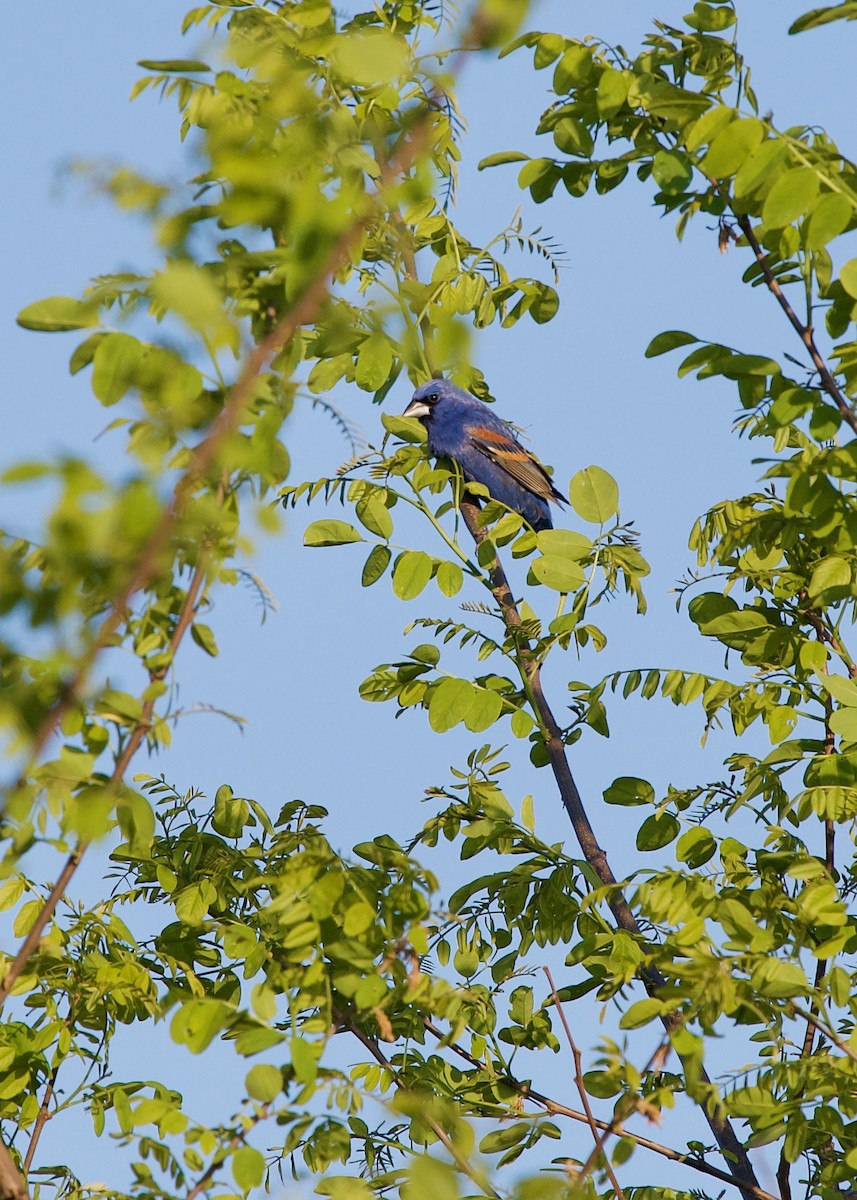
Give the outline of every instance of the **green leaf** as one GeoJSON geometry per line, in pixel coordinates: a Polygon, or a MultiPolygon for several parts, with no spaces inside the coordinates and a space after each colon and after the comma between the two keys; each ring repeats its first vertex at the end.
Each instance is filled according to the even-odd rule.
{"type": "Polygon", "coordinates": [[[857,259],[852,259],[844,264],[840,272],[840,282],[845,291],[853,298],[857,298],[857,259]]]}
{"type": "Polygon", "coordinates": [[[652,175],[655,181],[664,192],[671,195],[682,194],[693,177],[693,169],[687,157],[679,151],[658,150],[654,156],[652,163],[652,175]]]}
{"type": "MultiPolygon", "coordinates": [[[[318,1069],[318,1060],[311,1044],[305,1038],[298,1036],[292,1038],[289,1045],[292,1065],[296,1078],[303,1083],[313,1083],[317,1077],[318,1069]]],[[[370,909],[372,921],[374,919],[374,911],[370,909]]]]}
{"type": "Polygon", "coordinates": [[[569,593],[574,592],[585,583],[585,574],[581,566],[576,562],[554,555],[546,555],[541,557],[534,559],[530,566],[530,573],[539,582],[561,593],[569,593]]]}
{"type": "Polygon", "coordinates": [[[586,558],[593,551],[593,542],[584,535],[572,530],[562,529],[548,529],[539,531],[535,536],[536,543],[541,551],[547,556],[578,560],[586,558]]]}
{"type": "Polygon", "coordinates": [[[175,893],[173,897],[177,915],[182,922],[189,926],[198,926],[204,921],[208,914],[210,906],[217,900],[217,890],[210,880],[205,880],[190,884],[175,893]]]}
{"type": "Polygon", "coordinates": [[[752,117],[735,119],[714,137],[702,161],[702,168],[708,176],[719,179],[735,174],[749,158],[762,142],[765,136],[765,128],[762,122],[752,117]]]}
{"type": "Polygon", "coordinates": [[[403,441],[414,444],[426,443],[427,433],[424,425],[417,418],[406,418],[382,413],[381,418],[382,423],[387,432],[403,441]]]}
{"type": "Polygon", "coordinates": [[[497,166],[515,162],[526,161],[529,156],[521,152],[515,151],[508,151],[504,152],[500,152],[487,156],[479,161],[478,166],[478,171],[497,166]]]}
{"type": "Polygon", "coordinates": [[[419,595],[432,577],[433,566],[432,559],[422,551],[405,551],[397,559],[393,570],[392,583],[394,594],[403,600],[410,600],[419,595]]]}
{"type": "Polygon", "coordinates": [[[603,793],[603,797],[606,803],[615,805],[628,806],[648,805],[654,802],[654,788],[648,781],[634,777],[618,777],[603,793]]]}
{"type": "Polygon", "coordinates": [[[362,587],[370,586],[383,576],[392,558],[392,553],[388,546],[376,545],[371,549],[364,565],[361,577],[362,587]]]}
{"type": "Polygon", "coordinates": [[[690,27],[702,32],[719,32],[733,25],[736,20],[736,15],[733,9],[727,6],[721,6],[720,0],[714,0],[713,4],[706,3],[702,0],[698,0],[694,7],[693,12],[684,18],[690,27]]]}
{"type": "Polygon", "coordinates": [[[644,355],[649,358],[661,355],[679,347],[690,344],[695,344],[698,340],[695,336],[683,331],[666,331],[655,336],[649,344],[644,355]]]}
{"type": "Polygon", "coordinates": [[[520,739],[528,737],[535,727],[535,721],[529,713],[522,709],[518,709],[512,715],[510,724],[512,733],[515,737],[520,739]]]}
{"type": "Polygon", "coordinates": [[[429,698],[429,723],[434,732],[445,732],[464,720],[475,700],[477,689],[467,680],[447,676],[432,688],[429,698]]]}
{"type": "Polygon", "coordinates": [[[594,144],[591,134],[583,121],[568,117],[559,120],[553,130],[553,137],[558,149],[567,154],[587,158],[591,156],[594,150],[594,144]]]}
{"type": "Polygon", "coordinates": [[[688,830],[679,838],[676,848],[677,860],[688,864],[691,868],[695,869],[703,865],[716,853],[717,845],[715,838],[704,826],[697,826],[688,830]]]}
{"type": "Polygon", "coordinates": [[[842,708],[833,712],[828,720],[832,732],[840,736],[847,742],[857,742],[857,710],[849,708],[842,708]]]}
{"type": "Polygon", "coordinates": [[[458,564],[448,561],[442,561],[439,565],[435,577],[439,590],[445,595],[449,597],[455,596],[461,589],[463,585],[463,570],[458,564]]]}
{"type": "Polygon", "coordinates": [[[598,83],[596,99],[598,111],[601,117],[608,119],[616,114],[628,98],[629,79],[624,72],[607,67],[603,70],[598,83]]]}
{"type": "Polygon", "coordinates": [[[243,799],[234,798],[232,788],[227,785],[223,785],[216,791],[212,825],[216,832],[227,838],[236,839],[240,837],[244,829],[250,822],[250,811],[248,802],[243,799]]]}
{"type": "Polygon", "coordinates": [[[330,519],[323,519],[314,522],[308,526],[304,534],[304,546],[311,547],[323,547],[360,542],[364,540],[361,534],[351,525],[343,521],[330,519]]]}
{"type": "Polygon", "coordinates": [[[488,1154],[501,1152],[522,1141],[530,1134],[532,1126],[527,1122],[518,1122],[513,1124],[502,1126],[483,1137],[479,1145],[480,1152],[488,1154]]]}
{"type": "Polygon", "coordinates": [[[393,534],[393,523],[388,509],[380,492],[372,491],[360,499],[356,504],[355,511],[357,517],[364,526],[372,533],[386,540],[393,534]]]}
{"type": "Polygon", "coordinates": [[[212,630],[208,625],[200,623],[193,623],[191,627],[191,636],[194,642],[198,645],[211,657],[218,657],[219,650],[212,630]]]}
{"type": "Polygon", "coordinates": [[[847,197],[839,193],[827,193],[822,195],[814,207],[808,222],[805,237],[807,249],[816,250],[825,246],[846,229],[854,216],[854,206],[847,197]]]}
{"type": "Polygon", "coordinates": [[[686,134],[685,145],[688,151],[692,152],[699,149],[704,145],[712,143],[719,133],[723,131],[728,124],[736,119],[736,113],[734,109],[725,105],[714,105],[693,122],[686,134]]]}
{"type": "Polygon", "coordinates": [[[593,67],[593,54],[591,48],[577,43],[567,48],[562,55],[555,69],[553,79],[553,88],[557,95],[561,96],[588,79],[593,67]]]}
{"type": "Polygon", "coordinates": [[[175,1042],[186,1045],[195,1054],[203,1051],[224,1027],[228,1018],[229,1010],[226,1004],[213,998],[195,998],[184,1001],[174,1016],[170,1026],[170,1035],[175,1042]]]}
{"type": "Polygon", "coordinates": [[[79,329],[94,325],[98,320],[98,304],[92,301],[84,301],[68,297],[57,296],[43,299],[26,307],[19,312],[16,319],[18,324],[24,328],[37,331],[55,332],[79,329]]]}
{"type": "Polygon", "coordinates": [[[766,958],[755,965],[751,971],[751,983],[753,988],[763,996],[778,999],[784,999],[807,994],[810,990],[810,986],[801,967],[795,963],[782,961],[774,958],[766,958]]]}
{"type": "Polygon", "coordinates": [[[142,795],[126,790],[117,806],[117,817],[122,832],[128,844],[128,851],[132,857],[140,859],[149,859],[155,831],[155,819],[151,804],[142,795]]]}
{"type": "Polygon", "coordinates": [[[224,298],[210,272],[187,261],[173,261],[161,272],[155,274],[150,285],[153,298],[181,319],[189,328],[198,332],[216,347],[223,345],[237,345],[237,332],[226,312],[224,298]]]}
{"type": "Polygon", "coordinates": [[[632,1004],[621,1017],[619,1024],[621,1029],[634,1029],[642,1027],[651,1022],[654,1018],[659,1017],[664,1010],[664,1002],[652,997],[647,997],[632,1004]]]}
{"type": "Polygon", "coordinates": [[[92,389],[95,395],[103,405],[110,406],[118,402],[133,385],[136,374],[143,360],[144,351],[140,342],[135,338],[123,333],[109,333],[100,340],[93,355],[92,389]]]}
{"type": "Polygon", "coordinates": [[[281,1069],[269,1064],[256,1064],[247,1074],[245,1084],[248,1095],[262,1103],[268,1103],[274,1100],[279,1094],[283,1086],[283,1077],[281,1069]]]}
{"type": "Polygon", "coordinates": [[[809,210],[819,191],[819,176],[811,167],[796,167],[788,170],[776,180],[767,196],[763,207],[762,218],[765,225],[770,228],[780,228],[805,215],[809,210]]]}
{"type": "Polygon", "coordinates": [[[789,34],[795,34],[839,20],[857,20],[857,0],[845,0],[845,2],[812,10],[797,18],[789,28],[789,34]]]}
{"type": "Polygon", "coordinates": [[[664,812],[654,814],[646,819],[638,831],[636,839],[636,846],[638,850],[648,852],[663,848],[676,838],[680,831],[680,825],[677,819],[670,813],[664,812]]]}
{"type": "Polygon", "coordinates": [[[439,661],[441,656],[439,648],[435,645],[431,643],[423,643],[416,646],[411,652],[410,657],[420,662],[430,665],[436,665],[439,661]]]}
{"type": "Polygon", "coordinates": [[[572,478],[569,491],[570,502],[576,513],[584,520],[597,524],[603,524],[618,511],[619,497],[618,486],[612,476],[598,466],[591,466],[576,473],[572,478]]]}
{"type": "Polygon", "coordinates": [[[819,674],[819,682],[841,705],[857,708],[857,681],[834,674],[819,674]]]}
{"type": "Polygon", "coordinates": [[[145,59],[137,61],[137,65],[144,69],[162,73],[198,73],[211,72],[211,68],[206,63],[196,60],[179,59],[173,60],[162,60],[145,59]]]}
{"type": "Polygon", "coordinates": [[[390,83],[406,70],[409,57],[408,43],[403,38],[386,29],[356,29],[338,36],[330,52],[330,59],[336,71],[343,79],[361,86],[368,87],[390,83]]]}
{"type": "Polygon", "coordinates": [[[472,732],[481,732],[486,730],[498,720],[503,710],[502,699],[498,693],[489,689],[477,688],[473,700],[464,717],[464,723],[467,729],[472,732]]]}
{"type": "Polygon", "coordinates": [[[821,560],[814,569],[807,590],[811,599],[816,600],[820,599],[828,602],[848,596],[852,589],[852,574],[851,563],[835,554],[821,560]]]}
{"type": "Polygon", "coordinates": [[[26,886],[25,881],[21,876],[7,881],[0,885],[0,911],[5,911],[16,905],[23,894],[26,886]]]}
{"type": "Polygon", "coordinates": [[[265,1177],[266,1167],[265,1159],[261,1152],[254,1147],[242,1145],[233,1154],[231,1164],[234,1181],[245,1195],[253,1188],[261,1185],[265,1177]]]}
{"type": "Polygon", "coordinates": [[[364,340],[359,349],[355,366],[355,379],[359,387],[366,391],[374,392],[380,389],[389,376],[393,366],[393,350],[389,341],[383,334],[374,334],[364,340]]]}

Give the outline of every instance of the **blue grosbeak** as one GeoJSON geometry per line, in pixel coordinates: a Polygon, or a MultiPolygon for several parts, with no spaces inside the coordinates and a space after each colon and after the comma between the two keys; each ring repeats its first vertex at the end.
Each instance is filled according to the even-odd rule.
{"type": "Polygon", "coordinates": [[[449,457],[463,470],[465,480],[485,485],[492,497],[524,517],[535,530],[552,529],[552,518],[548,502],[565,503],[565,498],[557,491],[544,467],[514,437],[509,426],[484,403],[447,380],[434,379],[418,388],[403,416],[419,418],[427,429],[429,451],[436,457],[449,457]]]}

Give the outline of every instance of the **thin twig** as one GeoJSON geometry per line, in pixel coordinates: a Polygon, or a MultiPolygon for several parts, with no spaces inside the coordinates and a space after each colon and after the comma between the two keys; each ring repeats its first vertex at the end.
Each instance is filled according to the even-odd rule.
{"type": "Polygon", "coordinates": [[[817,371],[823,388],[835,403],[842,416],[853,432],[857,433],[857,417],[836,382],[817,346],[811,326],[802,322],[795,312],[770,268],[765,254],[754,233],[750,219],[746,214],[736,215],[736,221],[747,241],[761,269],[768,289],[774,296],[803,343],[817,371]]]}
{"type": "Polygon", "coordinates": [[[254,1127],[270,1115],[270,1105],[266,1103],[262,1106],[261,1110],[253,1114],[247,1127],[234,1135],[229,1141],[226,1151],[222,1152],[221,1156],[216,1156],[210,1165],[187,1194],[186,1200],[196,1200],[212,1180],[216,1172],[223,1164],[227,1153],[245,1143],[247,1137],[254,1127]]]}
{"type": "MultiPolygon", "coordinates": [[[[781,1200],[760,1187],[739,1179],[693,1154],[679,1151],[628,1130],[620,1123],[614,1124],[595,1119],[596,1128],[604,1132],[617,1133],[623,1137],[631,1140],[640,1147],[673,1162],[684,1165],[721,1182],[738,1187],[756,1200],[781,1200]]],[[[510,1075],[493,1071],[493,1077],[506,1085],[519,1096],[543,1107],[547,1113],[589,1125],[586,1114],[563,1104],[510,1075]]],[[[425,1016],[422,1021],[426,1029],[444,1046],[482,1072],[490,1069],[489,1065],[474,1056],[458,1043],[451,1041],[425,1016]]]]}
{"type": "Polygon", "coordinates": [[[791,1011],[805,1020],[830,1041],[844,1054],[857,1064],[857,1052],[847,1043],[841,1040],[831,1029],[818,1019],[816,1015],[811,1012],[806,1012],[793,1003],[789,1005],[791,1011]]]}
{"type": "MultiPolygon", "coordinates": [[[[468,1160],[455,1145],[441,1124],[429,1113],[421,1111],[420,1115],[431,1128],[447,1151],[453,1158],[461,1171],[492,1200],[501,1200],[500,1194],[474,1169],[468,1160]]],[[[349,1030],[375,1059],[381,1065],[389,1072],[397,1089],[410,1092],[410,1088],[383,1053],[375,1040],[365,1033],[346,1011],[336,1010],[334,1016],[336,1023],[349,1030]]]]}
{"type": "Polygon", "coordinates": [[[33,1129],[28,1147],[23,1162],[23,1172],[25,1176],[29,1173],[43,1129],[50,1118],[49,1104],[53,1096],[59,1063],[54,1068],[46,1085],[42,1101],[33,1129]]]}
{"type": "Polygon", "coordinates": [[[550,970],[546,965],[543,970],[548,980],[556,1007],[573,1056],[574,1066],[574,1079],[595,1144],[595,1153],[580,1170],[577,1182],[583,1182],[591,1169],[590,1163],[600,1154],[603,1159],[604,1168],[617,1200],[626,1200],[624,1193],[615,1176],[604,1146],[607,1134],[601,1137],[592,1112],[583,1077],[582,1058],[581,1053],[574,1040],[550,970]]]}

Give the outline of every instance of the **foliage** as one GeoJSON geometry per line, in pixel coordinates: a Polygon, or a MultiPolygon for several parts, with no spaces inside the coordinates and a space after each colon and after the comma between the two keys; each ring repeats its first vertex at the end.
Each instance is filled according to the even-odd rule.
{"type": "MultiPolygon", "coordinates": [[[[287,419],[300,389],[320,398],[342,379],[380,403],[400,377],[418,383],[443,370],[487,400],[490,382],[468,360],[469,331],[557,313],[556,247],[517,219],[485,246],[470,240],[452,219],[460,124],[442,4],[399,0],[342,18],[327,0],[219,1],[191,9],[184,26],[212,29],[221,61],[146,61],[140,86],[173,98],[202,164],[190,193],[119,170],[103,182],[118,202],[151,220],[164,260],[151,276],[101,275],[81,298],[55,297],[29,305],[18,320],[36,332],[83,331],[69,368],[89,372],[96,401],[123,412],[109,427],[125,453],[114,477],[82,460],[17,464],[3,478],[8,493],[42,478],[56,497],[39,545],[3,538],[0,719],[16,764],[3,809],[5,872],[0,897],[20,949],[5,954],[0,1035],[0,1184],[4,1195],[241,1196],[290,1172],[336,1200],[387,1192],[534,1197],[653,1194],[633,1184],[638,1144],[744,1196],[763,1196],[748,1149],[776,1146],[782,1199],[801,1159],[810,1195],[832,1197],[857,1184],[853,819],[857,810],[857,664],[847,641],[856,599],[857,258],[835,266],[841,238],[857,226],[856,168],[819,128],[777,129],[758,102],[737,43],[735,6],[699,0],[680,29],[658,21],[637,55],[566,35],[519,31],[524,5],[486,0],[456,37],[484,53],[533,51],[536,70],[551,68],[554,99],[537,128],[554,146],[543,158],[499,150],[482,167],[520,162],[518,181],[534,201],[612,191],[634,172],[683,235],[693,218],[715,221],[721,248],[746,259],[745,283],[765,290],[794,330],[799,362],[673,330],[654,338],[649,356],[682,350],[679,373],[734,381],[743,411],[738,431],[767,443],[760,489],[712,507],[690,532],[697,565],[682,590],[691,622],[728,656],[723,678],[642,663],[598,680],[599,604],[624,591],[642,615],[647,564],[608,472],[589,465],[570,480],[571,528],[538,532],[427,453],[419,423],[385,415],[385,435],[334,475],[288,486],[287,419]],[[321,806],[291,802],[276,815],[223,785],[212,801],[131,767],[139,749],[168,746],[176,723],[175,658],[186,636],[216,657],[216,631],[202,619],[219,588],[236,582],[252,524],[276,532],[272,496],[287,506],[341,501],[348,519],[318,514],[305,533],[308,548],[360,546],[362,586],[389,585],[397,598],[464,596],[462,619],[421,617],[418,643],[365,678],[362,697],[425,716],[435,733],[457,726],[492,738],[427,794],[435,809],[407,846],[373,830],[346,856],[327,840],[321,806]],[[571,774],[567,748],[594,733],[605,739],[617,694],[701,707],[704,729],[723,722],[735,733],[727,778],[660,795],[646,779],[619,777],[603,795],[608,805],[640,810],[633,832],[640,866],[628,881],[614,878],[571,774]],[[198,1055],[253,1059],[216,1125],[196,1120],[171,1084],[117,1075],[113,1042],[125,1027],[168,1019],[171,1040],[198,1055]],[[77,1107],[128,1149],[129,1178],[94,1187],[39,1158],[44,1125],[77,1107]],[[536,837],[531,796],[516,808],[501,788],[507,735],[528,742],[531,765],[551,771],[578,845],[548,845],[536,837]],[[636,1131],[634,1116],[657,1120],[681,1099],[701,1111],[713,1139],[678,1152],[636,1131]],[[72,899],[69,886],[89,845],[109,838],[114,885],[92,906],[72,899]],[[618,1035],[580,1052],[565,1017],[596,1002],[619,1011],[618,1035]],[[578,1097],[552,1097],[525,1077],[549,1052],[571,1054],[578,1097]],[[563,724],[544,693],[541,668],[575,650],[563,724]],[[470,877],[442,903],[439,844],[455,847],[470,877]],[[592,1153],[554,1158],[561,1171],[541,1171],[575,1123],[589,1127],[592,1153]],[[32,850],[60,856],[54,885],[40,886],[26,874],[32,850]],[[570,969],[559,988],[535,972],[552,946],[570,969]],[[549,278],[514,276],[508,262],[523,249],[549,278]],[[661,1023],[659,1048],[645,1061],[634,1033],[661,1023]],[[760,757],[745,734],[763,725],[772,748],[760,757]],[[524,1181],[510,1186],[503,1169],[527,1153],[524,1181]],[[613,1102],[609,1122],[595,1122],[588,1098],[613,1102]],[[650,866],[645,854],[670,848],[675,864],[650,866]],[[115,660],[122,689],[101,682],[115,660]]],[[[793,31],[855,16],[845,3],[806,14],[793,31]]]]}

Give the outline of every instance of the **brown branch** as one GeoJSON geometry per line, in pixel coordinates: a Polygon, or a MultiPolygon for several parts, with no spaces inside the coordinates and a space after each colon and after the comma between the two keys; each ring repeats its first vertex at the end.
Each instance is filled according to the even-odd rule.
{"type": "MultiPolygon", "coordinates": [[[[430,1113],[423,1112],[419,1114],[431,1128],[447,1151],[455,1161],[461,1171],[488,1196],[495,1200],[501,1200],[500,1194],[476,1172],[468,1160],[455,1145],[441,1124],[430,1113]]],[[[349,1030],[361,1043],[377,1062],[389,1072],[397,1089],[407,1092],[412,1092],[410,1088],[383,1053],[375,1040],[359,1027],[348,1013],[337,1009],[333,1015],[337,1024],[349,1030]]]]}
{"type": "MultiPolygon", "coordinates": [[[[615,1133],[631,1140],[640,1147],[676,1163],[687,1166],[714,1179],[738,1187],[756,1200],[779,1200],[775,1196],[756,1185],[746,1182],[692,1154],[681,1152],[626,1129],[621,1123],[605,1122],[595,1118],[594,1123],[599,1130],[606,1133],[615,1133]]],[[[589,1121],[585,1113],[569,1107],[509,1075],[494,1071],[493,1077],[503,1083],[523,1099],[528,1099],[543,1107],[548,1114],[560,1116],[589,1126],[589,1121]]],[[[444,1046],[476,1068],[485,1071],[489,1065],[474,1056],[458,1043],[451,1041],[425,1016],[422,1021],[426,1029],[444,1046]]]]}
{"type": "Polygon", "coordinates": [[[231,1138],[225,1151],[221,1152],[221,1157],[216,1157],[187,1194],[186,1200],[196,1200],[205,1189],[225,1160],[226,1153],[245,1143],[248,1135],[254,1127],[270,1115],[270,1105],[267,1103],[262,1106],[261,1110],[250,1117],[248,1126],[236,1134],[231,1138]]]}
{"type": "MultiPolygon", "coordinates": [[[[58,904],[90,844],[82,839],[69,855],[42,908],[0,983],[0,1009],[2,1007],[40,941],[44,929],[53,916],[58,904]]],[[[168,661],[172,662],[195,614],[198,598],[204,582],[207,566],[207,553],[203,550],[193,575],[168,646],[168,661]]],[[[140,716],[116,761],[109,782],[104,786],[115,791],[149,730],[155,710],[156,698],[151,696],[143,705],[140,716]]],[[[162,678],[167,670],[166,666],[149,674],[152,680],[162,678]]]]}
{"type": "Polygon", "coordinates": [[[857,1064],[857,1051],[844,1042],[827,1026],[822,1022],[811,1012],[806,1012],[791,1002],[789,1007],[793,1013],[805,1020],[830,1041],[845,1055],[857,1064]]]}
{"type": "Polygon", "coordinates": [[[53,1096],[59,1064],[56,1065],[46,1085],[42,1101],[33,1129],[28,1147],[23,1162],[23,1175],[27,1176],[31,1167],[42,1132],[51,1115],[49,1109],[50,1102],[53,1096]]]}
{"type": "Polygon", "coordinates": [[[561,1003],[550,969],[545,965],[543,969],[549,983],[555,1004],[573,1056],[574,1066],[574,1079],[595,1145],[595,1150],[581,1169],[576,1182],[582,1183],[592,1169],[599,1154],[603,1157],[604,1168],[617,1200],[625,1200],[625,1195],[616,1178],[606,1153],[604,1144],[608,1135],[599,1136],[599,1131],[593,1115],[584,1083],[581,1053],[574,1040],[561,1003]]]}
{"type": "Polygon", "coordinates": [[[28,1193],[24,1178],[17,1166],[9,1150],[4,1143],[0,1140],[0,1200],[27,1200],[28,1193]]]}
{"type": "MultiPolygon", "coordinates": [[[[808,607],[803,613],[815,630],[817,639],[822,645],[827,641],[847,664],[850,675],[855,673],[846,657],[843,649],[833,633],[829,630],[818,610],[808,607]]],[[[823,698],[825,715],[824,720],[825,732],[823,750],[825,757],[835,754],[835,735],[830,724],[833,708],[832,697],[824,691],[823,698]]],[[[787,1159],[784,1145],[781,1149],[776,1176],[783,1200],[791,1200],[790,1174],[792,1163],[787,1159]]],[[[835,827],[832,820],[828,819],[824,822],[825,832],[825,864],[830,877],[835,883],[835,827]]],[[[808,1058],[814,1053],[815,1027],[812,1020],[807,1020],[799,1058],[808,1058]]],[[[821,986],[826,964],[821,958],[816,965],[814,988],[816,994],[821,986]]],[[[818,1012],[817,1001],[812,999],[809,1011],[814,1015],[818,1012]]],[[[800,1101],[805,1094],[805,1088],[800,1087],[795,1098],[800,1101]]],[[[819,669],[822,675],[828,675],[826,663],[822,663],[819,669]]]]}
{"type": "Polygon", "coordinates": [[[258,376],[274,356],[286,348],[299,328],[317,315],[328,293],[328,281],[343,263],[369,217],[361,214],[338,238],[318,274],[291,308],[249,354],[237,379],[227,394],[223,407],[208,434],[191,453],[190,463],[175,488],[172,500],[163,512],[122,592],[112,603],[106,617],[58,700],[48,713],[33,738],[30,750],[30,760],[23,774],[29,771],[50,737],[80,693],[98,656],[111,642],[134,596],[154,581],[161,556],[178,530],[187,504],[195,488],[215,461],[223,444],[238,428],[258,376]]]}
{"type": "MultiPolygon", "coordinates": [[[[501,563],[496,553],[489,569],[491,590],[501,610],[507,629],[518,648],[520,669],[530,693],[535,711],[542,727],[545,749],[563,803],[584,856],[608,892],[608,904],[618,926],[645,943],[643,932],[624,897],[604,851],[599,845],[569,765],[561,729],[545,696],[541,680],[541,665],[521,636],[521,619],[501,563]]],[[[758,1183],[746,1149],[737,1136],[729,1120],[702,1104],[705,1118],[732,1173],[746,1200],[754,1194],[748,1183],[758,1188],[758,1183]]],[[[473,500],[464,499],[461,504],[462,516],[478,547],[488,535],[479,521],[479,508],[473,500]]],[[[660,971],[649,963],[639,967],[639,976],[649,994],[655,995],[668,983],[660,971]]],[[[660,1018],[668,1034],[676,1030],[680,1023],[674,1014],[664,1013],[660,1018]]],[[[707,1071],[700,1067],[700,1080],[705,1084],[711,1083],[707,1071]]]]}
{"type": "Polygon", "coordinates": [[[818,349],[811,326],[802,322],[793,309],[767,262],[766,256],[756,237],[749,217],[745,214],[736,215],[736,220],[762,271],[766,285],[777,301],[806,348],[819,376],[823,389],[835,403],[840,413],[853,432],[857,434],[857,417],[841,391],[818,349]]]}

